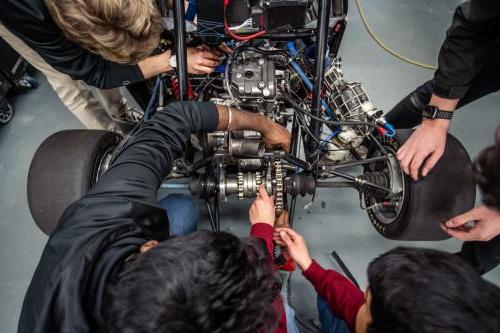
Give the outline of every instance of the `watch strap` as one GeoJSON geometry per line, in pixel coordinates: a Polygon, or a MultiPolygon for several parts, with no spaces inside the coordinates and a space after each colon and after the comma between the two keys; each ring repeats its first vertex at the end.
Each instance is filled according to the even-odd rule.
{"type": "Polygon", "coordinates": [[[453,111],[445,111],[441,110],[437,107],[432,105],[426,105],[423,110],[422,115],[422,117],[430,119],[447,119],[451,120],[453,117],[453,111]]]}
{"type": "Polygon", "coordinates": [[[443,111],[438,109],[438,112],[437,110],[435,118],[442,119],[452,119],[453,117],[453,112],[447,111],[443,111]]]}

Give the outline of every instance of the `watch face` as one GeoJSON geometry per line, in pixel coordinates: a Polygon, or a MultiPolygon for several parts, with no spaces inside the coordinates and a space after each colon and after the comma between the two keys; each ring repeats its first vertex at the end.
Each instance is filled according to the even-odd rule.
{"type": "Polygon", "coordinates": [[[422,116],[428,118],[434,119],[438,110],[439,109],[435,106],[431,105],[425,105],[423,111],[422,116]]]}

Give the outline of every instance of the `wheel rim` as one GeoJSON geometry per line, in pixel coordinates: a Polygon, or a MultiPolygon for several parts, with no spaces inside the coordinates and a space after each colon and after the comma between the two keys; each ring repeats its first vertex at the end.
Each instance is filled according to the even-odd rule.
{"type": "MultiPolygon", "coordinates": [[[[404,204],[407,194],[407,189],[403,171],[402,171],[396,158],[395,151],[390,147],[384,146],[388,154],[388,160],[381,169],[380,163],[376,163],[373,167],[377,171],[385,172],[389,180],[389,185],[391,189],[391,195],[381,200],[379,200],[373,197],[367,199],[368,207],[379,222],[385,225],[393,224],[401,214],[403,210],[404,204]]],[[[374,157],[380,156],[381,152],[377,152],[374,157]]]]}
{"type": "Polygon", "coordinates": [[[12,107],[8,102],[5,107],[1,108],[0,109],[0,123],[3,124],[7,123],[12,119],[13,113],[13,109],[12,107]]]}

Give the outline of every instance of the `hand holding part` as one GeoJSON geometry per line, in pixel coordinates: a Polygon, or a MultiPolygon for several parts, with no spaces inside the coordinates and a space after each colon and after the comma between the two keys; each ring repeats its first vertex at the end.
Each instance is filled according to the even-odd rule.
{"type": "Polygon", "coordinates": [[[281,213],[276,219],[275,224],[275,228],[276,228],[273,234],[273,240],[277,245],[282,246],[286,246],[277,230],[279,228],[290,228],[289,221],[289,216],[288,211],[285,210],[281,212],[281,213]]]}
{"type": "Polygon", "coordinates": [[[220,64],[220,54],[218,51],[212,50],[206,47],[198,47],[196,48],[187,48],[187,58],[188,72],[192,74],[209,74],[213,72],[215,67],[220,64]]]}
{"type": "Polygon", "coordinates": [[[446,233],[455,238],[465,241],[488,241],[499,235],[500,235],[500,210],[492,207],[481,205],[461,215],[455,217],[442,224],[441,226],[446,233]]]}
{"type": "Polygon", "coordinates": [[[303,272],[311,266],[312,260],[308,252],[307,245],[303,237],[299,234],[293,230],[289,228],[278,228],[277,230],[281,238],[281,240],[285,245],[288,252],[303,272]]]}
{"type": "Polygon", "coordinates": [[[290,150],[291,140],[291,135],[287,129],[276,123],[263,115],[227,107],[223,105],[217,105],[219,116],[218,130],[224,131],[228,129],[232,131],[241,130],[252,130],[261,133],[264,141],[267,147],[275,149],[280,148],[288,152],[290,150]]]}
{"type": "Polygon", "coordinates": [[[291,151],[290,150],[291,140],[291,134],[287,129],[280,125],[268,119],[268,126],[264,127],[262,132],[263,138],[267,148],[273,149],[280,148],[287,152],[291,151]]]}
{"type": "Polygon", "coordinates": [[[422,125],[414,131],[410,137],[401,148],[397,151],[397,158],[400,163],[402,169],[407,175],[411,175],[413,180],[418,181],[420,170],[423,177],[427,176],[430,170],[432,170],[444,153],[448,129],[451,121],[442,119],[423,119],[422,125]]]}
{"type": "Polygon", "coordinates": [[[269,196],[266,190],[264,185],[260,184],[258,195],[252,204],[249,211],[249,219],[252,226],[258,223],[264,223],[274,227],[275,217],[275,211],[274,200],[273,196],[269,196]]]}

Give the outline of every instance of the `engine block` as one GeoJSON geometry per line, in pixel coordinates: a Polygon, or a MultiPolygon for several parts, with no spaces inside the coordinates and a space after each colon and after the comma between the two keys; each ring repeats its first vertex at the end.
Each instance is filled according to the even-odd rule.
{"type": "Polygon", "coordinates": [[[240,102],[238,103],[247,108],[262,111],[268,111],[275,103],[279,96],[277,88],[279,81],[284,79],[284,71],[276,68],[275,62],[261,55],[250,52],[245,52],[243,56],[232,65],[229,86],[233,97],[240,102]]]}

